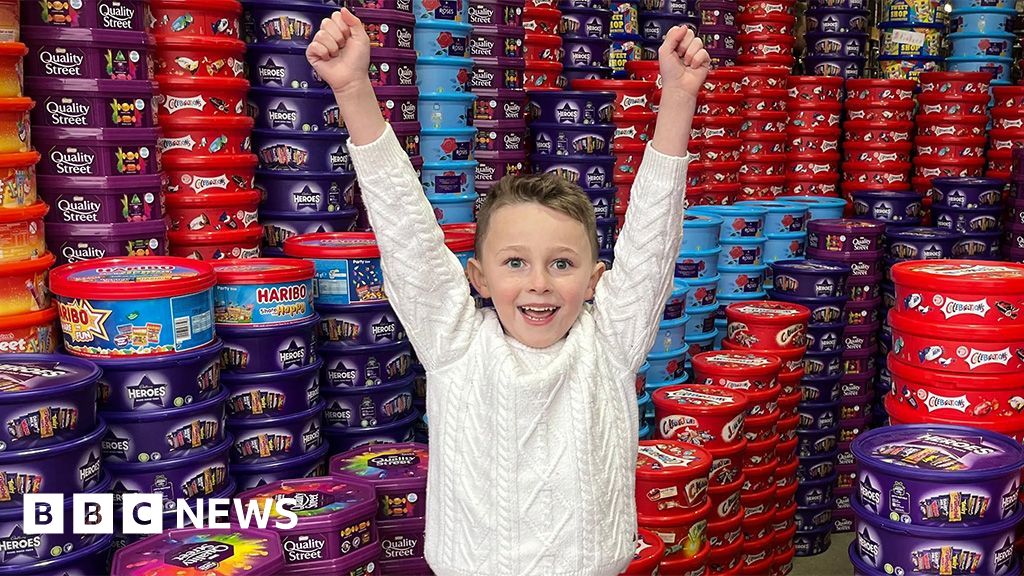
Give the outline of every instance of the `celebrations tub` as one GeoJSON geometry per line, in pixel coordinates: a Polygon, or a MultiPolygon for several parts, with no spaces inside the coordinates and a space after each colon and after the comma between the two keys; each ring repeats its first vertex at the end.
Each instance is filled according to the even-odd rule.
{"type": "Polygon", "coordinates": [[[193,350],[211,343],[214,337],[213,324],[212,288],[215,282],[214,270],[204,263],[178,258],[110,258],[81,262],[60,267],[51,272],[51,289],[57,298],[66,350],[76,355],[103,358],[117,356],[163,354],[193,350]]]}
{"type": "Polygon", "coordinates": [[[668,440],[651,440],[641,442],[637,462],[636,498],[639,514],[652,515],[678,514],[703,507],[707,501],[708,474],[710,470],[712,459],[709,453],[694,445],[668,440]]]}
{"type": "Polygon", "coordinates": [[[728,325],[726,338],[744,348],[772,349],[799,348],[803,345],[803,338],[810,315],[810,311],[802,305],[768,301],[766,302],[741,302],[729,305],[725,310],[728,325]]]}
{"type": "Polygon", "coordinates": [[[916,366],[926,366],[930,368],[960,373],[1005,374],[1014,373],[1024,367],[1024,329],[1016,326],[994,327],[979,325],[958,325],[954,331],[935,331],[935,325],[908,314],[896,312],[890,318],[893,334],[893,354],[902,360],[916,366]]]}
{"type": "Polygon", "coordinates": [[[723,448],[740,441],[743,436],[743,422],[747,404],[747,396],[739,391],[716,386],[696,385],[659,387],[653,394],[658,437],[688,442],[710,449],[723,448]]]}
{"type": "Polygon", "coordinates": [[[231,575],[243,573],[247,576],[273,576],[279,573],[285,563],[279,535],[273,531],[250,528],[229,527],[222,529],[205,528],[171,529],[139,541],[118,551],[114,556],[111,571],[111,576],[142,576],[167,573],[172,574],[185,570],[189,572],[231,575]]]}
{"type": "Polygon", "coordinates": [[[1024,303],[1024,265],[1009,263],[996,263],[988,264],[956,260],[937,262],[908,262],[895,265],[891,272],[896,288],[896,310],[913,318],[932,323],[972,324],[995,327],[1009,325],[1024,326],[1024,318],[1019,313],[1024,303]]]}

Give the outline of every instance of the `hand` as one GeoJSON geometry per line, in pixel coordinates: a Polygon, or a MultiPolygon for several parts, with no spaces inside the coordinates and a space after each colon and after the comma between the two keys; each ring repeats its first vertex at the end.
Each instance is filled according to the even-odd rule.
{"type": "Polygon", "coordinates": [[[662,82],[663,98],[676,93],[696,99],[710,68],[710,56],[703,46],[702,40],[696,36],[691,28],[683,26],[675,26],[667,33],[659,51],[659,65],[662,82]]]}
{"type": "Polygon", "coordinates": [[[368,72],[370,57],[370,41],[361,21],[345,7],[330,17],[322,20],[320,28],[307,48],[306,53],[307,59],[319,77],[327,83],[336,94],[342,94],[353,88],[368,82],[368,72]]]}

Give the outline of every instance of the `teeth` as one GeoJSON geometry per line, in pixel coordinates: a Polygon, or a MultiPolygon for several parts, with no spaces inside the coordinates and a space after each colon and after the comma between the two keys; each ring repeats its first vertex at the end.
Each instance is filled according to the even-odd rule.
{"type": "Polygon", "coordinates": [[[531,312],[552,312],[557,309],[554,307],[537,308],[531,307],[522,307],[523,310],[531,312]]]}

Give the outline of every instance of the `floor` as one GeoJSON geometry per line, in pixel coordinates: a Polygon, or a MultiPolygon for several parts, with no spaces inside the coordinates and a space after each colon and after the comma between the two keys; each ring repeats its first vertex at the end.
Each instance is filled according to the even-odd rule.
{"type": "Polygon", "coordinates": [[[832,534],[832,544],[825,553],[815,556],[795,559],[794,568],[790,576],[851,576],[854,572],[848,556],[848,548],[853,539],[854,534],[850,533],[832,534]]]}

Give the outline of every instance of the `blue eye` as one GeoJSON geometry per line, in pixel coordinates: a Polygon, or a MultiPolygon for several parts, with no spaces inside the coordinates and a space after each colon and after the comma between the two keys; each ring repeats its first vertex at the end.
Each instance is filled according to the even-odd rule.
{"type": "Polygon", "coordinates": [[[519,258],[509,258],[505,263],[509,268],[513,269],[517,269],[521,268],[524,264],[523,260],[519,258]]]}
{"type": "Polygon", "coordinates": [[[572,267],[572,263],[570,261],[563,259],[559,259],[554,262],[553,265],[557,270],[562,270],[562,271],[570,269],[572,267]]]}

